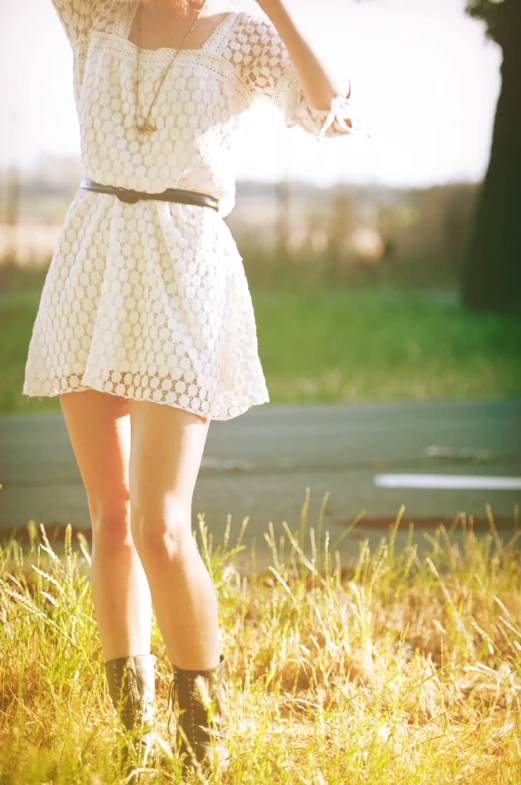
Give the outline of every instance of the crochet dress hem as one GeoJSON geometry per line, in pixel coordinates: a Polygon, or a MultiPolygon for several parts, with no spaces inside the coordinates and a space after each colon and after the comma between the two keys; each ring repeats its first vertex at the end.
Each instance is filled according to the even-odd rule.
{"type": "Polygon", "coordinates": [[[52,398],[62,394],[66,394],[72,392],[81,392],[89,390],[94,390],[126,400],[147,401],[161,405],[170,406],[210,420],[219,421],[228,421],[243,414],[254,406],[262,405],[271,401],[269,397],[253,399],[247,404],[231,407],[235,412],[227,417],[217,415],[213,416],[209,413],[205,414],[187,407],[161,400],[154,401],[150,397],[138,398],[134,396],[124,395],[119,394],[113,391],[104,389],[101,381],[97,387],[95,383],[91,385],[69,386],[62,389],[56,389],[48,393],[22,391],[27,404],[30,398],[52,398]]]}

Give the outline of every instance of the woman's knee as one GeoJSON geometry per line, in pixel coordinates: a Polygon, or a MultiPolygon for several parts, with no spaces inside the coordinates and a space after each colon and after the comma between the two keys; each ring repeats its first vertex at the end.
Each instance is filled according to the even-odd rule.
{"type": "Polygon", "coordinates": [[[190,510],[186,510],[182,506],[170,505],[168,509],[164,509],[169,505],[163,505],[158,509],[131,509],[131,529],[133,540],[140,554],[145,558],[149,555],[154,561],[165,559],[170,562],[176,559],[182,560],[188,557],[192,552],[194,545],[191,529],[191,517],[190,510]]]}
{"type": "Polygon", "coordinates": [[[122,499],[118,504],[114,505],[109,508],[101,505],[92,505],[91,510],[91,521],[93,541],[94,545],[98,548],[114,550],[121,547],[132,546],[132,541],[130,507],[128,500],[122,499]]]}

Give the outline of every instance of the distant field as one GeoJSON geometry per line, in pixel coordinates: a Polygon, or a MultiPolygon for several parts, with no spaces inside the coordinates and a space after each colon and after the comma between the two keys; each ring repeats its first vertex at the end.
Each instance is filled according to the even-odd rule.
{"type": "Polygon", "coordinates": [[[13,248],[16,248],[16,258],[19,264],[46,264],[50,258],[64,220],[52,220],[44,221],[36,219],[32,220],[24,219],[23,223],[14,228],[10,227],[4,222],[0,221],[0,259],[11,255],[13,248]]]}
{"type": "MultiPolygon", "coordinates": [[[[512,396],[521,394],[521,318],[467,313],[459,305],[457,295],[432,292],[338,288],[308,292],[253,292],[261,358],[272,403],[450,399],[512,396]]],[[[28,345],[40,295],[41,279],[35,276],[11,288],[0,300],[0,412],[35,412],[60,410],[58,398],[26,399],[21,394],[28,345]]]]}

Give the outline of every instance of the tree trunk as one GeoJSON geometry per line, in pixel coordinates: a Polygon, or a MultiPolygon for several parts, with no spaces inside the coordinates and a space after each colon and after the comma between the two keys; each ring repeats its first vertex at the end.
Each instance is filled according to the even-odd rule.
{"type": "Polygon", "coordinates": [[[502,86],[496,110],[490,159],[487,172],[478,197],[471,236],[464,263],[462,285],[463,304],[469,309],[501,312],[514,309],[521,304],[521,44],[521,2],[517,0],[504,0],[501,6],[501,26],[498,40],[503,50],[503,60],[501,68],[502,86]]]}

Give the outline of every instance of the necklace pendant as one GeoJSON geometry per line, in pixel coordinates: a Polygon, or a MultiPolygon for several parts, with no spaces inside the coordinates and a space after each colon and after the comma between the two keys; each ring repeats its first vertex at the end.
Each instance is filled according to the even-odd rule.
{"type": "Polygon", "coordinates": [[[149,135],[157,130],[157,128],[153,127],[152,127],[146,123],[145,124],[139,125],[138,124],[137,129],[140,134],[149,135]]]}

